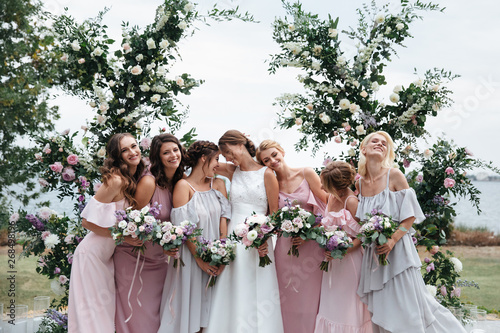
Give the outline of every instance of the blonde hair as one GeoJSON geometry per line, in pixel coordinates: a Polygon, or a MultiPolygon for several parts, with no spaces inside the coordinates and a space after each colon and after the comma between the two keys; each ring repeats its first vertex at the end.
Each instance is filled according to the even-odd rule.
{"type": "Polygon", "coordinates": [[[257,161],[261,164],[263,164],[261,159],[260,154],[264,151],[271,148],[275,148],[276,149],[283,154],[285,153],[284,149],[282,147],[279,143],[275,141],[270,139],[265,139],[267,140],[262,141],[256,151],[256,157],[257,161]]]}
{"type": "Polygon", "coordinates": [[[392,168],[394,163],[395,157],[395,145],[391,137],[387,132],[383,131],[378,131],[368,134],[363,140],[360,145],[360,152],[358,166],[358,172],[362,177],[366,176],[366,156],[362,152],[362,150],[365,146],[371,139],[375,135],[380,135],[384,137],[387,142],[387,153],[382,162],[382,167],[392,168]]]}
{"type": "Polygon", "coordinates": [[[350,164],[346,162],[340,161],[332,161],[322,170],[320,176],[322,183],[323,187],[327,192],[333,194],[337,199],[341,199],[338,197],[353,184],[356,175],[356,171],[354,167],[350,164]]]}

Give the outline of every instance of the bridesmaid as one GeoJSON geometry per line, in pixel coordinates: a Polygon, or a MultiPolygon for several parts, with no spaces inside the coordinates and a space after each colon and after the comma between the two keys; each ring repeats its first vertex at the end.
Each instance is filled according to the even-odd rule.
{"type": "Polygon", "coordinates": [[[361,220],[366,218],[366,214],[375,209],[381,210],[384,214],[390,216],[399,223],[400,227],[383,246],[368,246],[363,257],[358,295],[372,313],[373,333],[396,332],[414,333],[419,332],[462,333],[466,332],[456,318],[445,308],[439,304],[427,290],[420,272],[421,263],[411,236],[414,232],[412,225],[423,221],[425,217],[419,205],[414,190],[410,189],[403,173],[392,167],[395,158],[394,143],[387,132],[379,131],[367,135],[360,145],[359,173],[361,177],[357,183],[360,200],[356,215],[361,220]],[[386,254],[390,265],[379,267],[376,255],[386,254]]]}
{"type": "MultiPolygon", "coordinates": [[[[113,254],[115,247],[115,243],[108,228],[116,223],[115,210],[123,209],[136,202],[133,196],[136,190],[136,182],[144,169],[144,165],[139,147],[134,137],[127,133],[121,133],[111,136],[106,148],[107,158],[100,170],[103,184],[82,212],[82,225],[90,231],[76,249],[74,254],[70,282],[68,313],[68,332],[96,332],[111,333],[115,332],[114,324],[115,312],[115,291],[113,254]]],[[[126,242],[132,241],[131,237],[127,237],[126,242]]]]}
{"type": "MultiPolygon", "coordinates": [[[[319,307],[322,272],[318,267],[324,258],[323,252],[315,242],[305,242],[300,237],[295,238],[279,237],[276,243],[275,252],[276,266],[281,304],[284,331],[288,333],[313,332],[319,307]],[[300,255],[298,258],[287,254],[293,244],[299,246],[300,255]]],[[[284,159],[284,149],[276,142],[272,140],[264,140],[257,149],[256,157],[259,162],[275,171],[279,185],[279,208],[284,207],[289,202],[293,205],[299,205],[304,209],[312,213],[323,214],[328,194],[321,189],[320,177],[311,168],[293,168],[287,165],[284,159]]]]}
{"type": "MultiPolygon", "coordinates": [[[[116,294],[116,302],[117,306],[115,320],[117,333],[131,333],[140,331],[149,332],[156,332],[160,325],[160,311],[161,297],[167,271],[167,258],[161,246],[148,243],[140,261],[139,271],[133,274],[137,261],[137,253],[132,253],[133,247],[128,244],[123,244],[116,247],[114,255],[116,294]]],[[[136,203],[133,208],[140,209],[149,204],[157,203],[161,205],[160,214],[158,218],[162,221],[169,221],[172,204],[172,191],[175,185],[184,175],[183,163],[185,151],[178,139],[170,134],[161,134],[153,138],[150,153],[151,168],[145,171],[138,183],[135,195],[136,203]]],[[[174,251],[169,255],[176,255],[174,251]]]]}
{"type": "Polygon", "coordinates": [[[329,271],[323,273],[321,292],[320,306],[316,321],[315,333],[330,333],[334,332],[353,333],[372,333],[372,326],[369,313],[366,304],[362,303],[357,293],[362,258],[361,241],[355,238],[361,228],[355,216],[358,205],[358,199],[350,188],[353,184],[356,173],[355,169],[346,162],[337,161],[330,163],[322,170],[320,175],[322,186],[330,195],[322,223],[326,230],[332,226],[341,226],[353,240],[353,247],[349,248],[345,257],[341,260],[332,260],[329,250],[325,252],[326,257],[331,261],[329,271]]]}
{"type": "MultiPolygon", "coordinates": [[[[188,150],[186,165],[192,168],[190,175],[185,179],[179,180],[174,190],[173,199],[173,208],[171,212],[172,221],[176,226],[185,220],[195,223],[202,229],[202,237],[209,240],[227,237],[227,220],[230,216],[230,208],[224,181],[215,177],[215,170],[219,165],[219,148],[214,143],[207,141],[195,141],[188,150]]],[[[212,294],[212,288],[206,288],[210,276],[219,276],[223,270],[225,266],[217,267],[203,261],[196,256],[196,245],[189,240],[181,252],[181,258],[186,265],[176,270],[171,266],[168,271],[163,294],[161,312],[161,324],[159,332],[188,333],[200,332],[207,326],[210,313],[212,294]]]]}

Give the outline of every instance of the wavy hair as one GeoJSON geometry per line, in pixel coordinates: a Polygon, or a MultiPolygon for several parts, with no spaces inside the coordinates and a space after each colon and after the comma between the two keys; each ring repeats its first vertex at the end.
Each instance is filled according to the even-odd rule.
{"type": "Polygon", "coordinates": [[[186,166],[193,168],[198,164],[198,162],[202,156],[206,157],[205,165],[210,162],[212,158],[220,153],[219,148],[215,143],[208,141],[203,140],[199,140],[194,142],[187,151],[186,166]]]}
{"type": "Polygon", "coordinates": [[[328,192],[332,194],[338,199],[353,183],[356,175],[356,171],[354,167],[350,164],[346,162],[340,161],[332,161],[321,171],[320,176],[324,189],[328,192]]]}
{"type": "Polygon", "coordinates": [[[242,144],[247,150],[252,157],[255,157],[256,153],[256,149],[254,143],[245,136],[244,134],[237,130],[227,130],[219,140],[218,144],[222,151],[227,145],[237,145],[242,144]]]}
{"type": "Polygon", "coordinates": [[[366,146],[373,136],[377,134],[382,136],[386,139],[387,143],[387,153],[382,162],[382,167],[392,168],[394,163],[395,157],[395,145],[391,137],[387,132],[383,131],[376,131],[378,132],[373,132],[366,136],[363,140],[360,145],[360,151],[358,167],[358,172],[362,177],[366,176],[366,156],[362,153],[362,149],[366,146]]]}
{"type": "Polygon", "coordinates": [[[138,180],[142,174],[145,168],[145,165],[142,158],[134,174],[130,174],[128,166],[122,158],[120,142],[124,137],[128,136],[136,140],[130,133],[116,133],[109,140],[106,147],[107,156],[102,167],[100,169],[102,177],[102,181],[105,185],[113,175],[119,176],[122,180],[123,184],[121,190],[130,205],[135,205],[136,201],[134,198],[138,180]]]}
{"type": "Polygon", "coordinates": [[[277,149],[277,150],[283,154],[285,153],[284,149],[282,147],[279,143],[275,141],[270,139],[265,139],[267,140],[262,141],[256,151],[256,158],[259,163],[263,165],[263,163],[260,156],[262,152],[268,149],[273,148],[277,149]]]}
{"type": "Polygon", "coordinates": [[[186,151],[178,139],[172,134],[165,133],[155,136],[152,140],[149,159],[151,163],[150,170],[151,174],[154,176],[156,184],[162,188],[166,188],[172,191],[178,181],[183,178],[185,169],[186,151]],[[164,169],[164,166],[161,160],[161,148],[164,143],[168,143],[170,142],[176,144],[179,149],[181,156],[181,161],[174,174],[172,179],[168,179],[164,169]]]}

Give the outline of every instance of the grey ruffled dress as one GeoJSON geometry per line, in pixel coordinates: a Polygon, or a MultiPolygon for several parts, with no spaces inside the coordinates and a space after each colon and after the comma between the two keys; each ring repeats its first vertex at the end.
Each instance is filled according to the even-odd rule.
{"type": "MultiPolygon", "coordinates": [[[[203,327],[207,327],[209,319],[213,288],[206,288],[210,276],[202,271],[197,264],[194,257],[185,244],[180,250],[180,255],[185,265],[177,269],[172,267],[174,260],[170,261],[165,282],[160,313],[161,317],[161,324],[158,332],[168,332],[177,333],[181,332],[190,333],[198,332],[203,327]]],[[[220,217],[231,218],[231,208],[226,196],[212,188],[207,191],[195,191],[190,201],[181,207],[173,208],[170,215],[173,225],[179,225],[184,219],[194,223],[203,229],[202,236],[206,239],[211,240],[220,239],[219,225],[220,226],[220,217]]]]}
{"type": "MultiPolygon", "coordinates": [[[[442,306],[436,300],[427,290],[420,272],[421,262],[412,240],[415,231],[412,227],[396,244],[388,256],[389,265],[385,266],[379,266],[374,245],[367,247],[363,257],[358,293],[362,302],[368,305],[368,310],[372,313],[373,333],[380,333],[389,332],[396,333],[465,333],[466,331],[452,313],[442,306]]],[[[415,223],[421,223],[425,218],[413,189],[405,189],[394,192],[389,190],[389,170],[387,177],[387,187],[375,196],[367,197],[362,196],[361,179],[359,183],[359,203],[356,215],[361,221],[366,219],[366,214],[376,209],[393,218],[394,221],[400,222],[410,217],[415,217],[415,223]]]]}

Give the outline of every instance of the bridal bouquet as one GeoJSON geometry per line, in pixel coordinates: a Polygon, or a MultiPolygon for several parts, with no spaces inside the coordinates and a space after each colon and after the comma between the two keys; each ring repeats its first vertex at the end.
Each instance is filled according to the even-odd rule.
{"type": "MultiPolygon", "coordinates": [[[[178,248],[183,244],[190,238],[196,237],[201,235],[202,229],[198,228],[196,224],[186,220],[183,221],[177,226],[168,221],[161,222],[157,224],[154,242],[162,246],[164,251],[168,251],[173,249],[178,248]]],[[[179,259],[181,264],[183,266],[185,265],[180,257],[175,259],[173,267],[177,267],[178,263],[179,259]]]]}
{"type": "MultiPolygon", "coordinates": [[[[135,210],[129,207],[124,210],[118,210],[115,212],[116,222],[114,226],[109,228],[111,234],[117,245],[121,244],[126,236],[131,236],[133,239],[137,238],[144,242],[153,240],[155,226],[156,226],[158,222],[157,217],[160,211],[161,205],[155,202],[151,207],[146,206],[140,210],[135,210]]],[[[134,247],[134,251],[140,250],[144,252],[144,245],[134,247]]]]}
{"type": "MultiPolygon", "coordinates": [[[[304,240],[312,239],[316,238],[315,226],[320,223],[321,218],[301,208],[299,205],[293,206],[288,203],[286,205],[270,216],[271,220],[278,226],[282,236],[287,237],[299,237],[304,240]]],[[[297,257],[299,256],[299,251],[297,246],[293,245],[288,252],[288,255],[293,255],[297,257]]]]}
{"type": "MultiPolygon", "coordinates": [[[[253,213],[252,215],[246,218],[245,222],[239,224],[235,226],[233,233],[231,237],[233,240],[241,242],[247,249],[252,248],[257,248],[264,244],[273,234],[276,229],[276,223],[267,216],[253,213]]],[[[265,257],[260,257],[259,264],[260,267],[264,267],[272,262],[268,255],[263,256],[265,257]]]]}
{"type": "MultiPolygon", "coordinates": [[[[235,252],[236,244],[229,239],[219,239],[211,241],[201,237],[196,243],[196,253],[199,258],[213,266],[229,265],[235,258],[235,252]]],[[[207,285],[207,288],[215,285],[218,276],[211,276],[207,285]]]]}
{"type": "MultiPolygon", "coordinates": [[[[400,227],[398,222],[393,221],[392,216],[387,216],[377,209],[373,209],[371,213],[367,213],[367,220],[362,224],[359,235],[356,237],[360,239],[364,248],[373,243],[377,245],[384,245],[398,228],[405,231],[404,227],[400,227]]],[[[380,265],[384,266],[389,264],[385,254],[379,255],[378,260],[380,265]]]]}
{"type": "MultiPolygon", "coordinates": [[[[342,259],[346,255],[348,248],[352,247],[352,240],[344,230],[340,227],[335,225],[331,225],[326,227],[322,226],[316,229],[320,229],[320,235],[316,239],[316,240],[320,247],[325,249],[330,252],[331,257],[335,259],[342,259]]],[[[320,265],[320,269],[328,273],[328,261],[324,260],[320,265]]]]}

